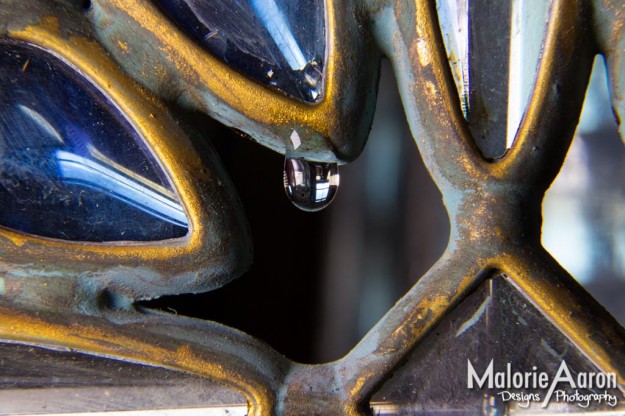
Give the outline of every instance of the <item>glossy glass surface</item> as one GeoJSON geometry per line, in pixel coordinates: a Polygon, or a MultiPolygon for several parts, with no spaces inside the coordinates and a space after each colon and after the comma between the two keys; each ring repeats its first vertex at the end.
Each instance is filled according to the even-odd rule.
{"type": "Polygon", "coordinates": [[[65,240],[97,242],[116,241],[150,241],[181,237],[188,233],[188,219],[166,176],[143,140],[109,99],[75,70],[54,56],[30,45],[0,43],[0,206],[0,226],[31,234],[65,240]]]}
{"type": "Polygon", "coordinates": [[[513,0],[436,0],[438,17],[453,77],[457,87],[462,109],[477,145],[486,158],[497,158],[503,156],[507,149],[511,147],[533,90],[546,31],[551,1],[513,0]]]}
{"type": "Polygon", "coordinates": [[[263,84],[272,86],[292,97],[308,102],[315,102],[321,98],[325,60],[325,17],[324,0],[153,0],[172,21],[214,55],[245,75],[263,84]]]}
{"type": "Polygon", "coordinates": [[[522,412],[587,412],[591,410],[603,410],[618,413],[625,409],[621,394],[617,388],[583,387],[573,388],[566,382],[557,383],[549,401],[543,409],[552,382],[556,379],[563,361],[576,381],[580,373],[595,374],[599,371],[569,340],[510,284],[504,275],[487,281],[464,301],[420,343],[410,355],[406,363],[395,371],[393,375],[373,397],[372,404],[378,415],[452,414],[508,414],[522,412]],[[514,373],[547,373],[549,388],[533,387],[531,379],[527,388],[520,382],[521,387],[506,387],[498,388],[493,381],[493,388],[488,388],[486,382],[481,388],[475,383],[471,389],[468,385],[469,361],[479,379],[484,376],[492,360],[494,381],[496,373],[504,373],[503,384],[507,383],[508,364],[511,381],[514,373]],[[609,393],[618,399],[614,407],[607,403],[591,400],[585,408],[586,402],[566,401],[558,390],[572,396],[577,391],[581,395],[609,393]],[[512,400],[510,394],[525,395],[512,400]]]}
{"type": "Polygon", "coordinates": [[[198,415],[247,415],[246,399],[237,391],[208,379],[174,371],[64,350],[52,350],[34,346],[0,343],[0,414],[7,415],[34,414],[87,414],[91,416],[113,412],[129,412],[133,415],[141,414],[177,416],[198,415]]]}

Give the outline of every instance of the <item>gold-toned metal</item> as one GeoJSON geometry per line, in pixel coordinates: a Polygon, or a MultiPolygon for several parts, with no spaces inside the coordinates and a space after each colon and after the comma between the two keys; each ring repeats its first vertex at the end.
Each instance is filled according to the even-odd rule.
{"type": "MultiPolygon", "coordinates": [[[[605,14],[617,7],[615,1],[553,0],[536,85],[513,147],[499,161],[486,160],[479,152],[464,119],[444,49],[433,0],[362,0],[357,9],[369,26],[355,27],[355,1],[328,1],[329,63],[324,99],[316,106],[297,103],[232,71],[189,40],[149,3],[136,0],[94,0],[90,15],[99,39],[127,71],[161,96],[198,108],[252,135],[264,144],[283,152],[281,141],[292,128],[303,129],[307,134],[306,151],[322,160],[350,159],[360,152],[369,116],[357,100],[371,98],[373,93],[349,90],[368,83],[376,74],[365,65],[364,75],[354,74],[352,59],[378,58],[378,53],[361,51],[366,42],[354,40],[357,35],[368,34],[393,63],[407,116],[422,157],[444,197],[452,227],[449,244],[442,257],[345,358],[323,365],[305,365],[291,362],[256,339],[217,324],[172,316],[145,315],[131,310],[98,310],[89,317],[74,315],[75,311],[37,315],[37,310],[0,296],[0,338],[18,343],[65,346],[84,352],[190,372],[225,383],[242,391],[251,403],[250,414],[303,415],[370,415],[369,399],[408,355],[448,313],[485,280],[501,273],[600,370],[617,374],[621,392],[625,392],[625,330],[540,246],[541,198],[560,168],[572,137],[597,44],[616,63],[611,68],[614,85],[623,78],[623,50],[610,50],[613,39],[621,39],[625,13],[622,8],[613,19],[605,14]],[[610,29],[597,28],[589,18],[593,6],[595,19],[610,20],[610,29]],[[122,313],[124,323],[111,323],[113,313],[122,313]],[[350,23],[338,24],[347,15],[350,23]]],[[[178,128],[152,96],[134,85],[92,39],[67,33],[59,17],[49,10],[39,20],[10,29],[9,37],[34,43],[71,63],[105,91],[149,142],[168,171],[193,223],[190,238],[158,245],[82,245],[38,239],[3,230],[0,235],[2,262],[57,264],[73,259],[81,269],[110,267],[117,262],[133,266],[148,263],[161,273],[183,274],[211,264],[200,262],[199,252],[211,248],[210,219],[201,200],[206,185],[197,173],[204,165],[184,140],[173,143],[178,128]]],[[[13,278],[15,296],[30,289],[13,278]]],[[[28,270],[23,279],[37,278],[37,270],[28,270]]],[[[75,287],[57,289],[62,294],[75,287]]]]}
{"type": "Polygon", "coordinates": [[[226,384],[241,391],[247,399],[250,407],[249,415],[259,416],[267,413],[262,410],[274,408],[276,404],[276,395],[281,380],[277,376],[287,368],[286,359],[242,333],[216,324],[207,323],[203,329],[221,335],[219,348],[200,343],[203,334],[195,329],[197,324],[188,319],[149,316],[122,325],[111,323],[108,319],[75,316],[70,318],[61,314],[47,313],[43,318],[34,311],[15,311],[11,305],[0,304],[0,333],[4,341],[41,345],[47,347],[66,348],[140,364],[161,367],[193,374],[226,384]],[[195,344],[184,337],[167,337],[167,331],[184,335],[185,327],[190,327],[186,330],[199,340],[195,344]]]}
{"type": "Polygon", "coordinates": [[[252,81],[233,70],[190,39],[150,2],[138,0],[94,0],[90,14],[100,39],[121,65],[147,86],[161,95],[205,112],[226,124],[244,131],[260,143],[285,154],[285,144],[294,128],[303,140],[298,152],[312,160],[325,161],[352,161],[360,152],[366,140],[372,119],[375,94],[374,83],[378,76],[379,54],[371,45],[362,25],[358,25],[358,8],[355,1],[326,2],[326,57],[327,66],[322,100],[314,105],[302,103],[252,81]],[[135,37],[122,40],[123,31],[132,27],[135,37]],[[358,61],[358,71],[353,69],[358,61]]]}
{"type": "Polygon", "coordinates": [[[35,236],[0,227],[0,262],[8,264],[13,273],[23,270],[25,274],[44,275],[50,271],[74,276],[78,275],[120,286],[125,295],[137,297],[150,297],[162,294],[210,290],[239,275],[249,265],[248,232],[238,202],[227,187],[229,183],[217,166],[213,171],[206,169],[207,160],[202,160],[186,136],[161,103],[122,72],[95,40],[74,29],[84,18],[60,12],[52,7],[40,7],[40,16],[31,13],[21,21],[14,19],[3,35],[5,39],[32,44],[55,56],[75,69],[92,83],[116,105],[148,145],[168,176],[184,207],[190,223],[188,235],[182,238],[151,242],[78,243],[35,236]],[[150,281],[163,283],[154,285],[150,281]]]}

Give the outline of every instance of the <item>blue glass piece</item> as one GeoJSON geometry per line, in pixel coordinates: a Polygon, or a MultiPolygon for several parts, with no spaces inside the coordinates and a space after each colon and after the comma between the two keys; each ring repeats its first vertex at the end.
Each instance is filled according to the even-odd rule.
{"type": "Polygon", "coordinates": [[[325,52],[325,15],[324,0],[154,0],[164,13],[184,31],[214,55],[245,75],[266,85],[270,85],[292,97],[311,103],[320,100],[323,81],[325,52]]]}
{"type": "Polygon", "coordinates": [[[0,43],[0,225],[23,232],[57,239],[94,242],[119,241],[151,241],[182,237],[188,233],[188,219],[165,174],[143,140],[111,101],[91,83],[75,70],[54,56],[33,46],[15,43],[0,43]]]}

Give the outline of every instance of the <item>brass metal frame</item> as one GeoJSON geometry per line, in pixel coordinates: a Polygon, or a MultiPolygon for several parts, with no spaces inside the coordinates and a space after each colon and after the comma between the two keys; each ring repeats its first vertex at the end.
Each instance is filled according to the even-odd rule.
{"type": "Polygon", "coordinates": [[[295,128],[303,141],[298,151],[311,160],[348,162],[358,156],[366,141],[372,120],[378,70],[379,54],[366,31],[358,2],[353,0],[335,2],[327,1],[327,59],[323,98],[312,106],[287,97],[281,93],[255,83],[233,70],[188,38],[179,28],[172,23],[150,2],[138,0],[94,0],[89,14],[101,42],[130,74],[159,95],[204,112],[227,125],[242,130],[260,143],[281,153],[285,153],[285,142],[295,128]],[[133,35],[127,36],[129,27],[133,35]],[[358,71],[354,71],[354,65],[358,65],[358,71]]]}
{"type": "Polygon", "coordinates": [[[3,19],[2,34],[5,39],[32,44],[59,58],[82,74],[115,104],[144,139],[167,174],[184,207],[190,222],[189,233],[185,237],[161,241],[146,242],[77,243],[34,236],[0,227],[0,251],[3,268],[16,275],[44,276],[50,273],[103,281],[121,288],[125,295],[135,297],[153,297],[163,293],[209,290],[240,274],[249,265],[248,233],[239,202],[228,189],[229,183],[214,157],[210,164],[200,158],[187,135],[169,114],[165,106],[123,73],[93,38],[87,35],[89,26],[79,27],[84,17],[61,12],[52,5],[45,6],[43,2],[25,13],[11,15],[10,20],[3,19]],[[159,281],[168,288],[160,291],[152,285],[159,281]],[[232,232],[237,233],[237,239],[232,238],[232,232]]]}
{"type": "MultiPolygon", "coordinates": [[[[370,415],[369,399],[423,338],[476,287],[496,274],[502,274],[600,370],[616,373],[621,391],[625,391],[625,330],[540,246],[541,200],[564,160],[579,114],[593,56],[599,51],[622,60],[623,53],[613,51],[610,41],[595,42],[597,19],[612,19],[610,28],[623,27],[623,12],[613,16],[592,11],[593,6],[605,11],[614,6],[575,0],[554,0],[535,89],[513,146],[501,160],[487,161],[478,151],[466,125],[446,57],[433,1],[366,0],[357,4],[350,1],[329,2],[330,66],[324,101],[316,107],[297,104],[230,71],[187,40],[150,5],[134,0],[96,0],[91,15],[101,42],[127,71],[161,96],[200,108],[221,120],[256,135],[257,140],[280,151],[285,131],[302,126],[310,133],[309,153],[325,160],[334,158],[327,151],[334,150],[339,160],[355,157],[364,142],[358,135],[348,144],[349,135],[332,135],[343,126],[359,132],[370,108],[349,99],[346,113],[341,87],[350,91],[375,77],[365,64],[365,75],[350,74],[351,59],[377,55],[364,53],[355,33],[368,33],[394,65],[407,117],[422,157],[444,197],[452,227],[449,245],[441,258],[345,358],[319,366],[293,363],[256,339],[218,324],[171,316],[138,313],[132,310],[101,310],[91,318],[67,312],[38,314],[36,306],[23,307],[5,296],[0,298],[0,337],[16,342],[62,346],[90,353],[155,365],[205,376],[238,388],[249,400],[250,414],[370,415]],[[353,19],[342,28],[336,22],[354,7],[366,24],[358,29],[353,19]],[[166,82],[174,82],[173,88],[165,89],[166,82]],[[365,115],[353,115],[363,108],[365,115]],[[266,110],[255,107],[260,101],[266,110]],[[258,138],[268,133],[266,142],[258,138]]],[[[102,84],[108,76],[119,77],[97,44],[69,37],[49,18],[10,32],[11,36],[43,45],[83,66],[102,84]],[[62,44],[93,52],[81,59],[53,42],[63,40],[62,44]],[[104,67],[96,71],[87,60],[104,67]]],[[[187,170],[168,140],[150,139],[170,172],[196,228],[206,221],[193,194],[196,169],[187,170]]],[[[71,244],[44,243],[37,255],[56,253],[54,259],[90,259],[95,263],[116,257],[105,249],[78,248],[79,257],[71,244]]],[[[161,260],[159,249],[135,248],[139,262],[161,260]]],[[[155,127],[144,126],[147,112],[140,108],[122,107],[124,111],[145,115],[132,120],[149,135],[155,127]]],[[[618,93],[624,91],[614,81],[622,79],[622,71],[610,75],[618,93]]],[[[155,105],[138,93],[143,109],[155,105]]],[[[171,260],[186,252],[167,248],[171,260]]],[[[14,250],[11,259],[31,255],[14,250]]],[[[159,135],[176,126],[159,126],[159,135]]],[[[357,92],[367,100],[374,94],[357,92]]]]}

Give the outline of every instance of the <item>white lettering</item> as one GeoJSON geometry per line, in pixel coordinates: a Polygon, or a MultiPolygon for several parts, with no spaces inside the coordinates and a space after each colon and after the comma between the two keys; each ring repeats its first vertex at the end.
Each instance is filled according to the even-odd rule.
{"type": "Polygon", "coordinates": [[[475,380],[479,388],[482,388],[487,379],[488,381],[488,388],[493,388],[493,376],[494,360],[492,359],[489,364],[481,379],[478,376],[470,360],[467,360],[468,366],[467,378],[467,382],[468,388],[473,388],[473,381],[475,380]]]}
{"type": "Polygon", "coordinates": [[[559,368],[555,377],[552,382],[548,392],[542,405],[543,408],[547,407],[556,386],[560,382],[568,381],[570,388],[576,388],[575,382],[565,361],[563,360],[559,368]],[[561,375],[565,372],[565,376],[561,375]]]}

